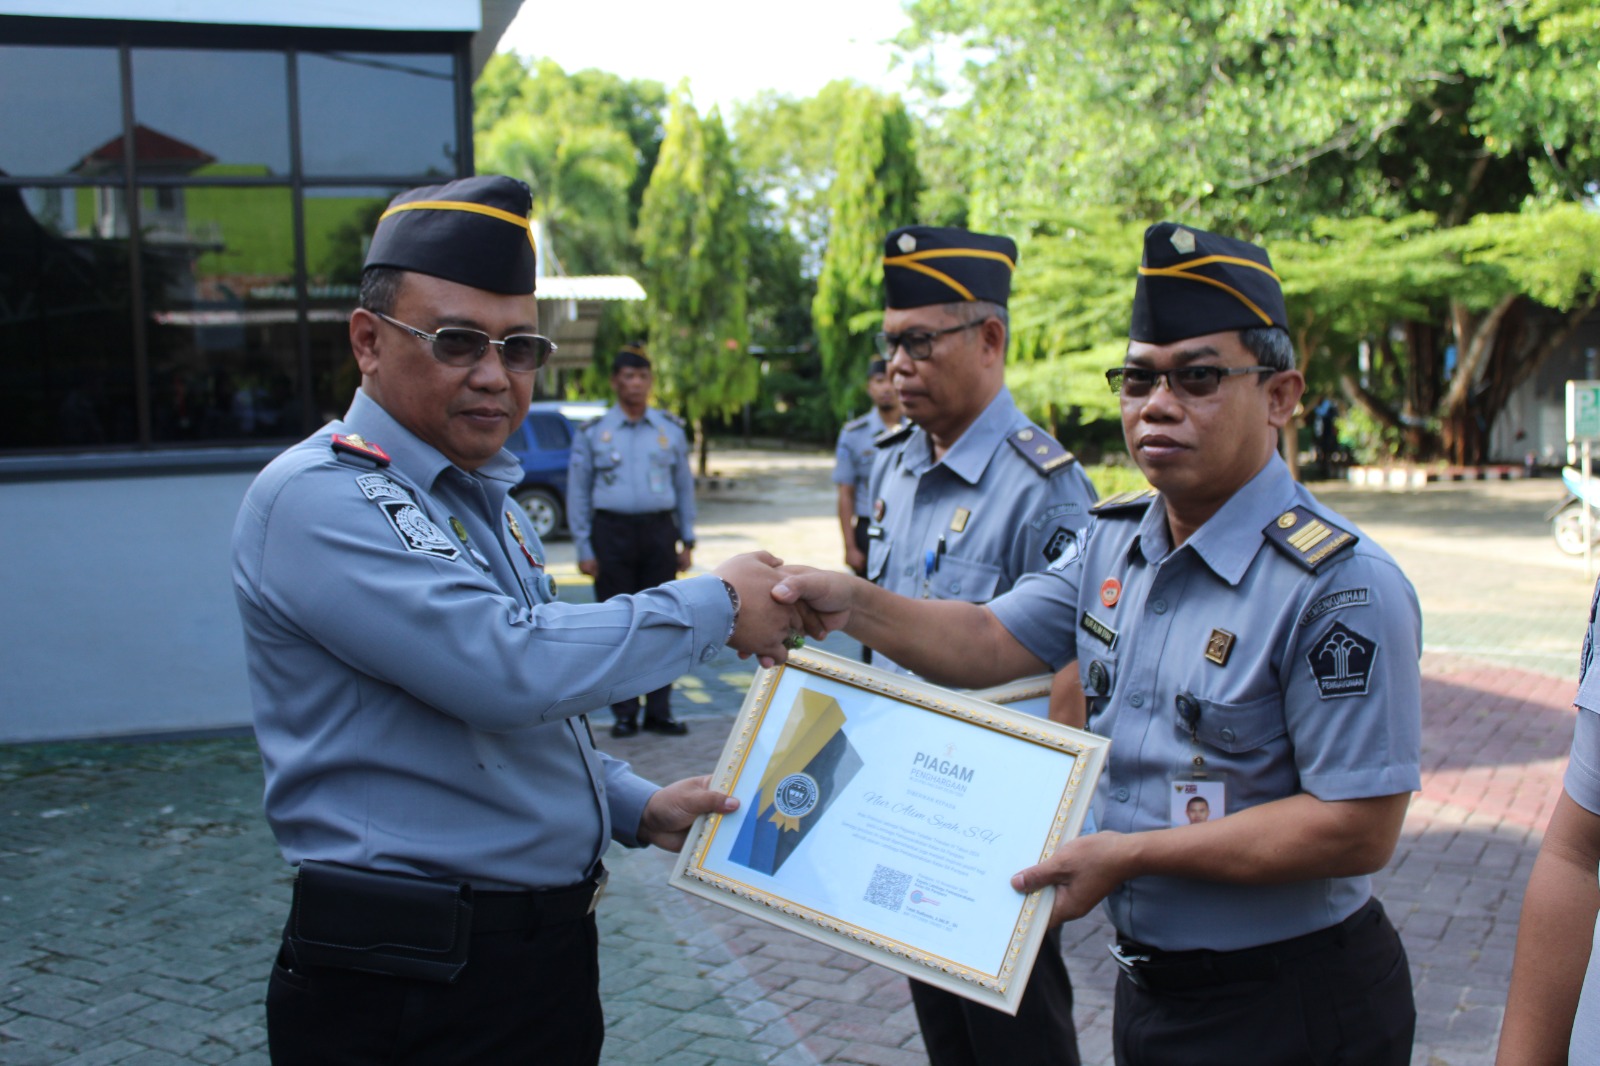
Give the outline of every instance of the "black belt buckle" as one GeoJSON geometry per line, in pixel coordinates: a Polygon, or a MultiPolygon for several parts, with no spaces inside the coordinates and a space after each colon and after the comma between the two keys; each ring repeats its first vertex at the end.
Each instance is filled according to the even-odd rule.
{"type": "Polygon", "coordinates": [[[1108,952],[1121,970],[1136,987],[1149,991],[1150,987],[1141,971],[1141,967],[1146,966],[1151,962],[1151,957],[1147,954],[1127,951],[1123,944],[1107,944],[1108,952]]]}

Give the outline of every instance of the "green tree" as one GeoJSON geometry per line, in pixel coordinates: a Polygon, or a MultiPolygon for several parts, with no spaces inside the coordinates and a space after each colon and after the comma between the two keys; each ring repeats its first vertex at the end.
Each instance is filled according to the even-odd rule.
{"type": "Polygon", "coordinates": [[[920,178],[916,163],[912,122],[900,98],[860,90],[839,133],[834,159],[835,176],[829,192],[828,234],[813,311],[823,379],[835,418],[844,418],[860,399],[864,364],[871,356],[870,334],[881,319],[883,240],[893,228],[914,222],[920,178]]]}
{"type": "Polygon", "coordinates": [[[749,357],[746,291],[748,248],[748,204],[739,189],[729,140],[717,109],[701,119],[684,85],[672,97],[660,155],[644,196],[638,235],[648,295],[649,341],[663,399],[691,419],[700,443],[700,471],[707,471],[707,418],[732,416],[757,394],[758,365],[749,357]]]}

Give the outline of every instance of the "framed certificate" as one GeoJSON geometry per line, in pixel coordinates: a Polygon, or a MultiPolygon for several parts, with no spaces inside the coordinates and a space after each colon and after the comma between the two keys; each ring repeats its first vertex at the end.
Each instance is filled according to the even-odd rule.
{"type": "Polygon", "coordinates": [[[758,672],[719,761],[712,785],[740,799],[738,812],[702,817],[693,828],[671,878],[677,887],[1015,1015],[1046,926],[1054,888],[1022,896],[1009,885],[1012,874],[1041,860],[1078,833],[1106,754],[1107,740],[910,678],[888,673],[824,653],[804,651],[777,668],[758,672]]]}
{"type": "Polygon", "coordinates": [[[970,690],[967,695],[1041,718],[1048,716],[1050,692],[1054,674],[1041,674],[1020,679],[1006,684],[978,690],[970,690]]]}

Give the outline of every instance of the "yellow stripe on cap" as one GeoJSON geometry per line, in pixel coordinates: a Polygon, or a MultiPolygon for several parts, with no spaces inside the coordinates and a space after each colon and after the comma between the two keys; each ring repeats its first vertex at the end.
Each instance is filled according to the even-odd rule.
{"type": "Polygon", "coordinates": [[[468,201],[453,201],[432,200],[410,202],[390,207],[379,217],[379,222],[400,212],[416,210],[449,210],[469,212],[499,219],[517,226],[528,233],[530,244],[534,244],[534,236],[529,219],[495,207],[468,201]]]}
{"type": "Polygon", "coordinates": [[[887,257],[883,260],[884,267],[897,267],[913,271],[935,279],[959,294],[964,301],[970,302],[977,299],[969,289],[945,273],[926,265],[922,260],[937,258],[974,258],[995,260],[1005,264],[1010,271],[1015,269],[1015,261],[1002,253],[985,249],[967,248],[951,248],[923,250],[899,256],[887,257]]]}
{"type": "MultiPolygon", "coordinates": [[[[1187,267],[1179,268],[1149,268],[1141,266],[1137,269],[1139,274],[1145,276],[1165,276],[1200,282],[1223,290],[1238,300],[1267,325],[1273,325],[1272,318],[1255,303],[1234,287],[1212,278],[1192,272],[1187,267]]],[[[1273,276],[1277,277],[1271,270],[1246,260],[1217,256],[1188,265],[1193,266],[1203,262],[1224,261],[1247,264],[1273,276]]]]}

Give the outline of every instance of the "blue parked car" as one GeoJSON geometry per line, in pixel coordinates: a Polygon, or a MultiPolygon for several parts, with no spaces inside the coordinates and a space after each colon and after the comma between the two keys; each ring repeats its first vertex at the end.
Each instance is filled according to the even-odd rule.
{"type": "Polygon", "coordinates": [[[531,404],[527,418],[505,444],[522,462],[524,478],[512,495],[521,506],[533,529],[542,540],[547,540],[566,527],[567,474],[572,442],[578,429],[602,415],[610,405],[596,401],[536,401],[531,404]]]}

